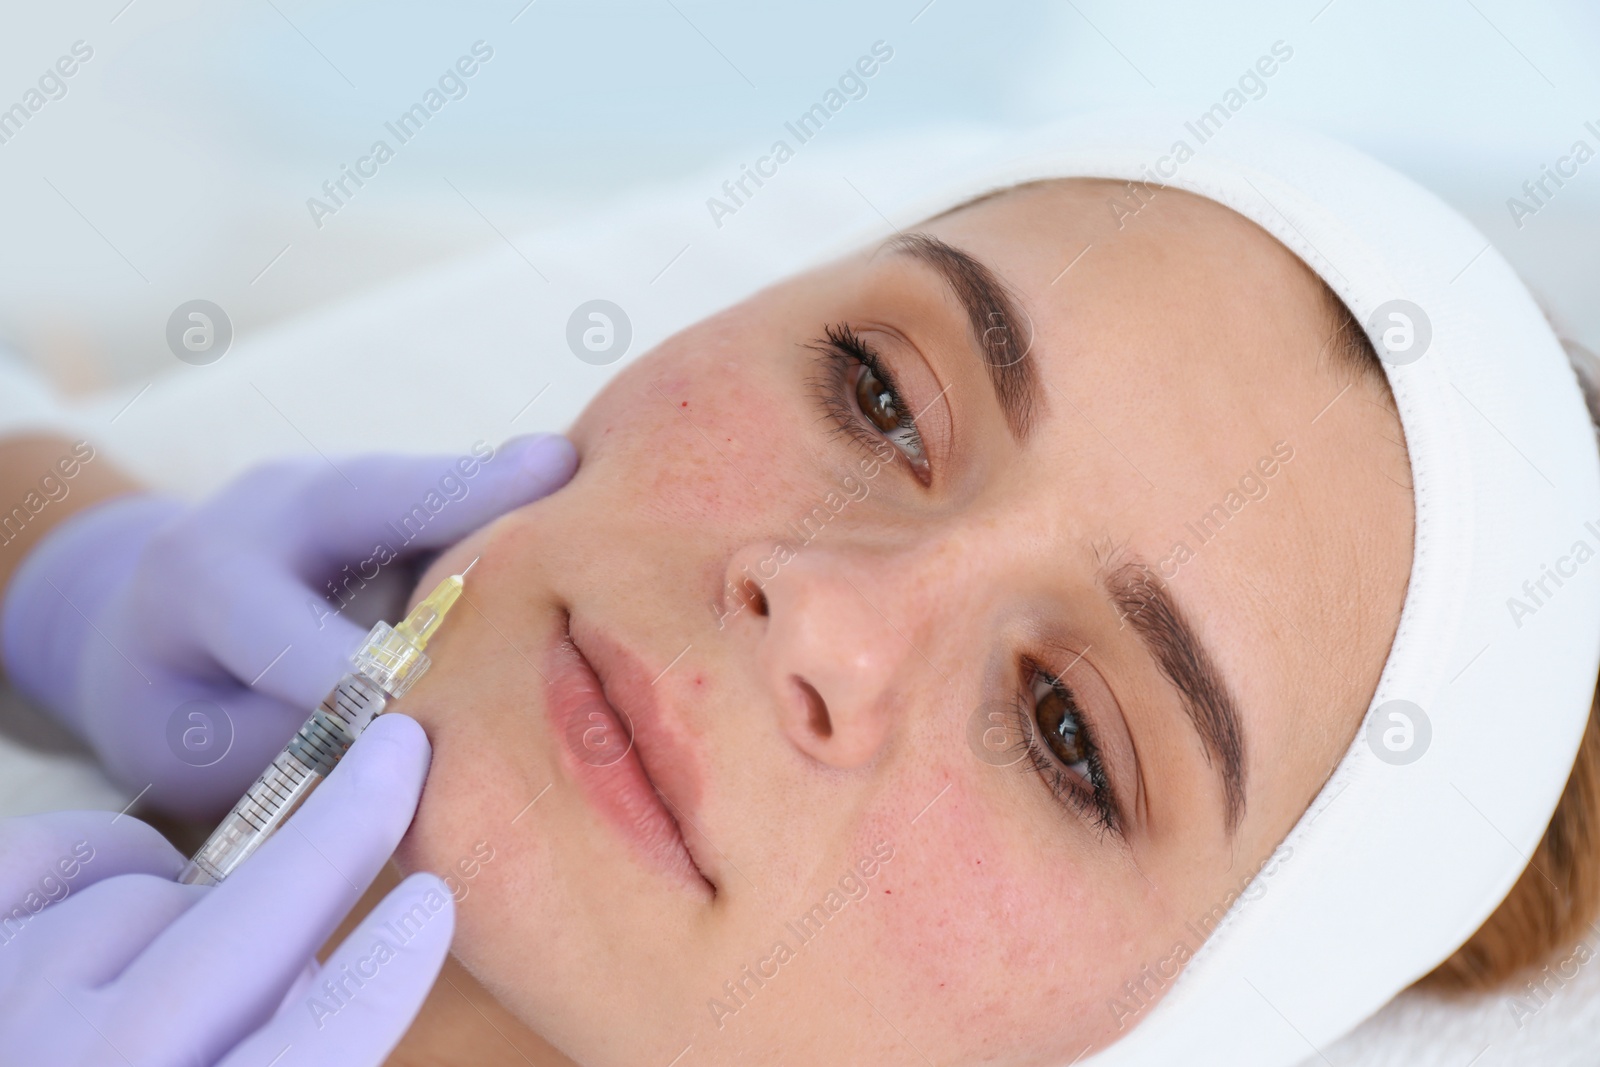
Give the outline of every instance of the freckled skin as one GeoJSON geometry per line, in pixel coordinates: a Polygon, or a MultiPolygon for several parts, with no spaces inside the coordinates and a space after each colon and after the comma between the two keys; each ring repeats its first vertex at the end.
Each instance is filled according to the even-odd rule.
{"type": "MultiPolygon", "coordinates": [[[[568,488],[503,518],[441,556],[419,589],[482,553],[468,596],[437,642],[436,667],[406,702],[435,744],[428,788],[399,858],[405,868],[443,870],[485,838],[498,849],[463,906],[454,951],[476,981],[544,1040],[584,1065],[666,1063],[691,1043],[696,1063],[1061,1063],[1119,1035],[1114,998],[1273,851],[1348,743],[1385,660],[1409,569],[1412,515],[1400,429],[1379,383],[1363,378],[1313,425],[1350,376],[1320,353],[1329,326],[1312,275],[1261,231],[1213,203],[1165,191],[1121,231],[1110,220],[1105,183],[1066,182],[1012,191],[921,227],[988,263],[1029,306],[1042,394],[1035,436],[1014,442],[972,354],[966,318],[928,267],[870,249],[779,284],[674,336],[620,373],[571,428],[583,465],[568,488]],[[647,868],[559,773],[534,660],[559,633],[564,610],[621,645],[658,679],[651,688],[697,794],[679,824],[718,892],[708,905],[647,868]],[[1095,587],[1105,546],[1127,547],[1153,560],[1280,441],[1293,442],[1294,458],[1170,583],[1216,659],[1246,721],[1248,806],[1234,838],[1222,831],[1222,790],[1174,695],[1095,587]],[[1061,804],[1029,760],[993,767],[967,744],[974,709],[1023,696],[1017,659],[1043,630],[1082,655],[1067,674],[1110,749],[1122,720],[1140,771],[1115,783],[1128,811],[1124,836],[1099,827],[1091,803],[1061,804]],[[866,333],[903,386],[939,464],[925,486],[900,462],[867,473],[871,454],[829,425],[813,392],[827,374],[809,345],[839,321],[866,333]],[[821,530],[778,565],[773,553],[809,515],[821,530]],[[782,940],[795,954],[759,983],[746,977],[782,940]],[[762,571],[761,599],[741,602],[738,582],[762,571]],[[802,942],[792,925],[820,908],[819,929],[802,942]],[[1086,242],[1094,250],[1051,285],[1086,242]]],[[[508,1052],[491,1033],[471,1061],[492,1064],[508,1052]]]]}

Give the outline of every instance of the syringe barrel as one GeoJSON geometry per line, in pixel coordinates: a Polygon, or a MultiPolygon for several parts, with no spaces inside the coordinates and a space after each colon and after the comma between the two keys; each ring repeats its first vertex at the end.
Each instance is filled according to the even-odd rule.
{"type": "Polygon", "coordinates": [[[177,878],[181,883],[217,885],[261,845],[298,807],[334,767],[376,714],[382,712],[391,698],[381,687],[359,673],[346,674],[291,740],[225,818],[177,878]]]}

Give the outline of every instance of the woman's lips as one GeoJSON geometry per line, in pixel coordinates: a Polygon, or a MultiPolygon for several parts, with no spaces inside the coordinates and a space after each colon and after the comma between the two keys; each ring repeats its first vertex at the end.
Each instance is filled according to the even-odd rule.
{"type": "Polygon", "coordinates": [[[560,639],[549,653],[547,713],[563,766],[593,806],[633,847],[643,862],[709,897],[716,889],[695,862],[678,821],[648,774],[641,756],[639,734],[644,733],[648,744],[652,730],[612,705],[600,678],[571,635],[569,616],[560,639]]]}

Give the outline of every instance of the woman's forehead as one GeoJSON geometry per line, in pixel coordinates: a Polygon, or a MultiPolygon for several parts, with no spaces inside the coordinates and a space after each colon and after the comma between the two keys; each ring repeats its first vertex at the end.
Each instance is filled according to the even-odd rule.
{"type": "MultiPolygon", "coordinates": [[[[1118,183],[1072,180],[1022,187],[941,217],[918,229],[977,260],[1010,295],[1019,323],[1008,323],[1013,355],[1023,354],[1045,386],[1040,393],[1053,409],[1064,405],[1091,419],[1097,411],[1124,426],[1125,439],[1157,452],[1164,446],[1176,475],[1193,474],[1191,461],[1232,458],[1233,444],[1253,433],[1271,435],[1312,418],[1350,381],[1346,368],[1330,356],[1340,322],[1330,313],[1321,281],[1294,255],[1252,223],[1220,205],[1176,190],[1160,190],[1139,218],[1114,217],[1103,204],[1118,183]]],[[[883,247],[901,250],[921,233],[901,234],[883,247]]]]}
{"type": "MultiPolygon", "coordinates": [[[[1081,309],[1086,300],[1115,300],[1115,309],[1186,314],[1185,335],[1200,340],[1224,327],[1288,325],[1324,330],[1332,326],[1320,300],[1322,283],[1302,261],[1253,222],[1215,202],[1175,189],[1151,189],[1137,213],[1126,212],[1124,184],[1095,179],[1074,179],[1022,186],[928,221],[919,227],[981,259],[1026,301],[1030,315],[1081,309]]],[[[1118,322],[1119,328],[1137,330],[1141,323],[1118,322]]]]}

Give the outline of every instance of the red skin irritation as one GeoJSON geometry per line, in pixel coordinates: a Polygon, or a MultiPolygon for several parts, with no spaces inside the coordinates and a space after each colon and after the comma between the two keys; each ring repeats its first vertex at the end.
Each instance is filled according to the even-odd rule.
{"type": "MultiPolygon", "coordinates": [[[[1095,918],[1082,914],[1081,897],[1072,886],[1005,858],[1029,855],[993,838],[997,821],[984,800],[958,777],[948,791],[911,826],[908,822],[925,801],[908,802],[905,811],[883,819],[882,827],[900,827],[892,835],[880,828],[867,836],[891,840],[896,856],[882,868],[883,896],[871,923],[860,928],[873,942],[866,951],[895,960],[895,968],[907,977],[905,1010],[914,1010],[919,1000],[938,1004],[937,1012],[968,1047],[981,1047],[977,1041],[1001,1042],[1029,1023],[1024,1016],[1042,1004],[1094,1003],[1098,993],[1060,952],[1072,929],[1094,930],[1095,918]],[[999,959],[1001,975],[1028,976],[1029,994],[1025,998],[980,978],[967,979],[974,971],[972,959],[999,959]],[[980,865],[988,867],[978,879],[968,873],[980,865]],[[1049,921],[1054,928],[1041,931],[1040,921],[1049,921]],[[913,977],[925,976],[920,989],[913,977]]],[[[904,788],[907,797],[936,795],[944,783],[930,776],[904,788]]]]}
{"type": "Polygon", "coordinates": [[[728,388],[693,402],[681,399],[686,389],[664,376],[650,387],[674,401],[670,412],[655,395],[656,405],[642,404],[635,426],[629,432],[648,440],[649,459],[638,463],[629,478],[633,484],[651,486],[644,505],[651,514],[649,520],[687,529],[689,536],[701,536],[708,523],[728,534],[729,547],[758,535],[751,523],[752,502],[769,492],[781,494],[786,487],[769,483],[768,473],[785,469],[782,443],[803,432],[809,423],[807,414],[794,414],[782,397],[722,374],[713,366],[703,371],[703,380],[729,383],[728,388]],[[780,413],[786,413],[770,427],[771,432],[753,437],[735,437],[726,432],[729,426],[749,421],[754,411],[770,422],[780,413]],[[786,433],[785,419],[794,421],[793,434],[786,433]],[[717,444],[716,431],[721,430],[724,442],[717,444]]]}

